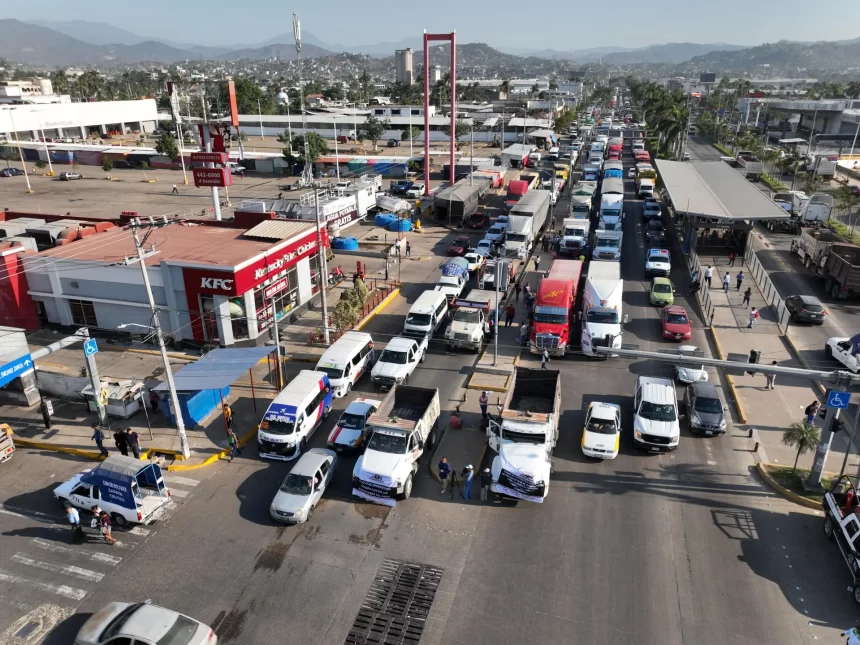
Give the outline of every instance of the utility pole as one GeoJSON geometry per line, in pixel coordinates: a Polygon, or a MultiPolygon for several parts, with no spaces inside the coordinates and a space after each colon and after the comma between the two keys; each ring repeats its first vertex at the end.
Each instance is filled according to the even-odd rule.
{"type": "Polygon", "coordinates": [[[279,298],[273,296],[271,299],[272,306],[273,326],[273,339],[275,343],[277,366],[277,385],[279,389],[283,389],[281,351],[279,339],[279,334],[277,314],[277,302],[279,298]]]}
{"type": "Polygon", "coordinates": [[[327,280],[328,276],[326,254],[322,239],[322,226],[318,195],[318,189],[316,185],[313,186],[317,234],[317,243],[319,255],[319,261],[318,265],[322,311],[322,325],[325,345],[329,345],[330,340],[328,322],[327,291],[327,280]]]}
{"type": "MultiPolygon", "coordinates": [[[[99,375],[95,358],[95,352],[89,353],[85,352],[87,369],[93,389],[93,398],[96,406],[100,427],[107,427],[107,415],[105,407],[101,400],[101,388],[99,375]]],[[[83,337],[86,350],[86,343],[89,339],[89,331],[86,327],[78,330],[78,335],[83,337]]]]}
{"type": "Polygon", "coordinates": [[[153,245],[149,251],[144,250],[144,244],[153,230],[157,228],[162,228],[170,224],[166,217],[156,220],[150,217],[148,222],[144,223],[138,218],[131,219],[130,225],[137,252],[137,258],[125,258],[124,263],[128,265],[139,263],[152,315],[153,325],[162,359],[169,391],[172,411],[173,411],[179,436],[181,452],[186,459],[190,457],[190,450],[172,371],[163,337],[159,315],[159,311],[155,303],[145,263],[145,259],[157,253],[153,245]],[[140,240],[139,229],[148,229],[143,241],[140,240]]]}
{"type": "MultiPolygon", "coordinates": [[[[804,486],[814,489],[821,488],[821,481],[825,464],[829,451],[833,436],[833,427],[838,421],[840,409],[828,407],[822,429],[819,442],[814,455],[812,467],[804,486]]],[[[850,449],[850,445],[846,450],[846,460],[847,458],[847,453],[850,449]]]]}
{"type": "MultiPolygon", "coordinates": [[[[309,136],[304,101],[304,91],[302,79],[301,43],[300,22],[296,13],[293,11],[293,26],[299,76],[300,104],[300,108],[302,120],[303,136],[304,167],[302,174],[302,180],[309,186],[313,185],[313,170],[311,166],[311,160],[308,140],[309,136]]],[[[324,324],[326,339],[326,344],[328,341],[328,334],[326,325],[324,324]]],[[[319,213],[317,208],[317,219],[319,219],[319,213]]],[[[325,295],[323,295],[323,303],[325,303],[325,295]]],[[[316,202],[316,189],[314,186],[316,202]]]]}
{"type": "Polygon", "coordinates": [[[474,169],[473,166],[474,162],[473,158],[474,136],[474,122],[473,122],[470,129],[470,173],[469,171],[470,186],[474,185],[473,184],[473,173],[474,169]]]}
{"type": "MultiPolygon", "coordinates": [[[[203,135],[203,141],[206,152],[212,152],[212,145],[211,134],[208,127],[208,119],[203,86],[199,85],[199,89],[202,109],[203,113],[203,125],[202,129],[203,135]]],[[[220,199],[217,186],[211,187],[215,219],[218,222],[222,219],[220,205],[220,199]]],[[[214,167],[214,164],[207,164],[208,167],[214,167]]]]}

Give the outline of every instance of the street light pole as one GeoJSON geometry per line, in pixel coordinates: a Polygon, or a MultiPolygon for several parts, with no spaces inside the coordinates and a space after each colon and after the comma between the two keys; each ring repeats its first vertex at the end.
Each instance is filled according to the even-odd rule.
{"type": "Polygon", "coordinates": [[[43,141],[45,145],[45,150],[49,168],[49,176],[54,176],[54,172],[48,147],[47,140],[44,130],[43,123],[41,118],[41,114],[39,110],[34,110],[38,118],[43,141]]]}
{"type": "Polygon", "coordinates": [[[860,135],[860,118],[858,118],[858,126],[854,137],[852,142],[851,151],[849,156],[853,157],[854,151],[858,136],[859,133],[860,135]]]}
{"type": "Polygon", "coordinates": [[[15,132],[15,136],[20,158],[26,181],[28,194],[33,194],[34,191],[32,190],[23,154],[17,129],[14,120],[14,114],[13,116],[14,109],[10,109],[9,112],[12,127],[15,132]]]}
{"type": "Polygon", "coordinates": [[[330,341],[328,321],[327,292],[326,288],[328,275],[325,249],[323,245],[321,213],[318,196],[318,188],[314,183],[313,187],[315,212],[316,216],[317,242],[319,257],[318,267],[322,310],[322,325],[325,345],[329,345],[330,341]]]}
{"type": "Polygon", "coordinates": [[[339,165],[338,140],[338,132],[336,122],[336,115],[333,119],[335,147],[336,171],[337,181],[340,182],[339,165]]]}

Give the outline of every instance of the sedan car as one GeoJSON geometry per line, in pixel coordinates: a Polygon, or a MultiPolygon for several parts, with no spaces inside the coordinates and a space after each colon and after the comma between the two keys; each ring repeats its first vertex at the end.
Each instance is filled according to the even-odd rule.
{"type": "Polygon", "coordinates": [[[493,246],[493,242],[487,238],[480,240],[475,248],[475,252],[480,255],[484,257],[490,257],[494,254],[493,246]]]}
{"type": "Polygon", "coordinates": [[[643,218],[647,220],[658,219],[661,217],[661,210],[659,202],[653,198],[646,198],[643,205],[643,218]]]}
{"type": "Polygon", "coordinates": [[[689,417],[689,426],[691,431],[701,433],[709,436],[726,432],[726,419],[725,414],[727,408],[714,385],[706,382],[696,382],[687,387],[684,398],[684,404],[689,417]]]}
{"type": "Polygon", "coordinates": [[[825,345],[824,352],[826,357],[834,359],[838,361],[851,371],[855,373],[860,372],[860,358],[853,350],[853,345],[850,338],[844,337],[837,337],[828,339],[825,345]]]}
{"type": "Polygon", "coordinates": [[[503,240],[506,228],[506,226],[502,224],[495,223],[488,230],[485,235],[485,239],[487,239],[496,244],[500,244],[503,240]]]}
{"type": "Polygon", "coordinates": [[[618,455],[620,443],[621,424],[620,420],[621,414],[621,409],[619,405],[595,401],[589,404],[586,415],[585,424],[582,435],[581,446],[584,455],[599,459],[614,459],[618,455]]]}
{"type": "Polygon", "coordinates": [[[196,620],[172,610],[148,603],[137,603],[111,602],[88,618],[75,637],[74,645],[117,645],[134,643],[144,645],[159,645],[169,643],[173,645],[215,645],[218,639],[210,627],[196,620]]]}
{"type": "Polygon", "coordinates": [[[486,258],[473,249],[470,249],[463,257],[468,261],[468,271],[471,272],[477,271],[484,266],[486,262],[486,258]]]}
{"type": "Polygon", "coordinates": [[[665,306],[674,304],[674,297],[675,289],[673,284],[670,279],[663,277],[656,277],[652,279],[651,284],[649,299],[651,305],[665,306]]]}
{"type": "Polygon", "coordinates": [[[276,521],[291,524],[301,523],[310,519],[316,506],[333,477],[337,461],[335,452],[325,449],[314,448],[303,454],[283,481],[270,506],[270,516],[276,521]]]}
{"type": "MultiPolygon", "coordinates": [[[[698,368],[675,364],[674,368],[676,380],[685,383],[708,382],[708,374],[704,366],[698,368]]],[[[683,345],[676,348],[681,352],[694,352],[698,351],[698,347],[690,345],[683,345]]]]}
{"type": "Polygon", "coordinates": [[[665,230],[662,223],[656,219],[652,219],[647,224],[645,231],[645,238],[648,243],[654,243],[660,241],[665,240],[665,230]]]}
{"type": "Polygon", "coordinates": [[[468,235],[461,235],[456,237],[447,249],[447,256],[462,256],[467,252],[470,247],[470,240],[468,235]]]}
{"type": "Polygon", "coordinates": [[[9,177],[23,175],[25,174],[23,170],[15,167],[3,168],[5,169],[0,170],[0,177],[9,177]]]}
{"type": "Polygon", "coordinates": [[[813,296],[801,295],[794,295],[785,299],[785,306],[789,313],[791,322],[805,322],[818,325],[823,325],[826,312],[822,304],[819,299],[813,296]]]}
{"type": "Polygon", "coordinates": [[[59,180],[64,181],[78,180],[82,179],[82,175],[78,173],[65,171],[59,174],[59,180]]]}
{"type": "Polygon", "coordinates": [[[635,179],[636,175],[636,171],[635,167],[631,167],[628,171],[627,176],[630,179],[635,179]]]}
{"type": "Polygon", "coordinates": [[[328,447],[337,451],[358,449],[363,447],[367,438],[367,419],[381,406],[381,401],[367,398],[360,397],[352,401],[340,417],[328,438],[327,443],[328,447]]]}
{"type": "Polygon", "coordinates": [[[682,341],[691,339],[691,323],[686,311],[683,307],[675,305],[664,307],[661,314],[662,336],[666,339],[682,341]]]}

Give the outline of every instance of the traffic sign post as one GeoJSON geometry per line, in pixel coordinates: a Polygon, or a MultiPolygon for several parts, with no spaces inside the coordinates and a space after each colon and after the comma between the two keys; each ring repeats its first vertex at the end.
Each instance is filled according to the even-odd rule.
{"type": "Polygon", "coordinates": [[[85,356],[88,357],[98,352],[97,342],[96,339],[90,339],[86,341],[83,344],[85,356]]]}
{"type": "Polygon", "coordinates": [[[93,401],[97,410],[100,427],[107,427],[107,418],[106,409],[100,398],[101,386],[95,359],[95,355],[98,351],[96,339],[92,339],[88,337],[88,330],[84,329],[86,337],[83,343],[83,347],[88,371],[93,389],[93,401]]]}
{"type": "Polygon", "coordinates": [[[829,410],[831,408],[840,410],[849,408],[850,397],[850,393],[830,390],[828,394],[826,406],[829,410]]]}
{"type": "Polygon", "coordinates": [[[819,442],[815,452],[813,463],[808,479],[804,482],[804,486],[809,489],[820,489],[823,470],[833,437],[833,429],[837,424],[840,411],[847,408],[850,400],[850,393],[841,391],[828,390],[826,401],[826,414],[819,442]]]}
{"type": "Polygon", "coordinates": [[[33,368],[34,364],[30,354],[28,353],[0,366],[0,387],[4,386],[33,368]]]}

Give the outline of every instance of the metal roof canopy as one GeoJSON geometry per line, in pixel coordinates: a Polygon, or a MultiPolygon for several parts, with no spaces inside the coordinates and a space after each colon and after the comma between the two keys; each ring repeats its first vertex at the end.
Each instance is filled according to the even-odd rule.
{"type": "MultiPolygon", "coordinates": [[[[222,389],[232,384],[264,357],[276,350],[271,346],[262,346],[249,348],[229,348],[215,349],[195,362],[184,366],[174,376],[176,390],[180,392],[186,392],[213,389],[222,389]]],[[[161,383],[154,389],[158,391],[164,391],[168,389],[167,383],[161,383]]]]}
{"type": "Polygon", "coordinates": [[[744,177],[723,161],[713,162],[683,162],[656,160],[657,167],[669,197],[676,211],[698,216],[734,221],[774,219],[786,219],[785,211],[754,186],[744,177]]]}

